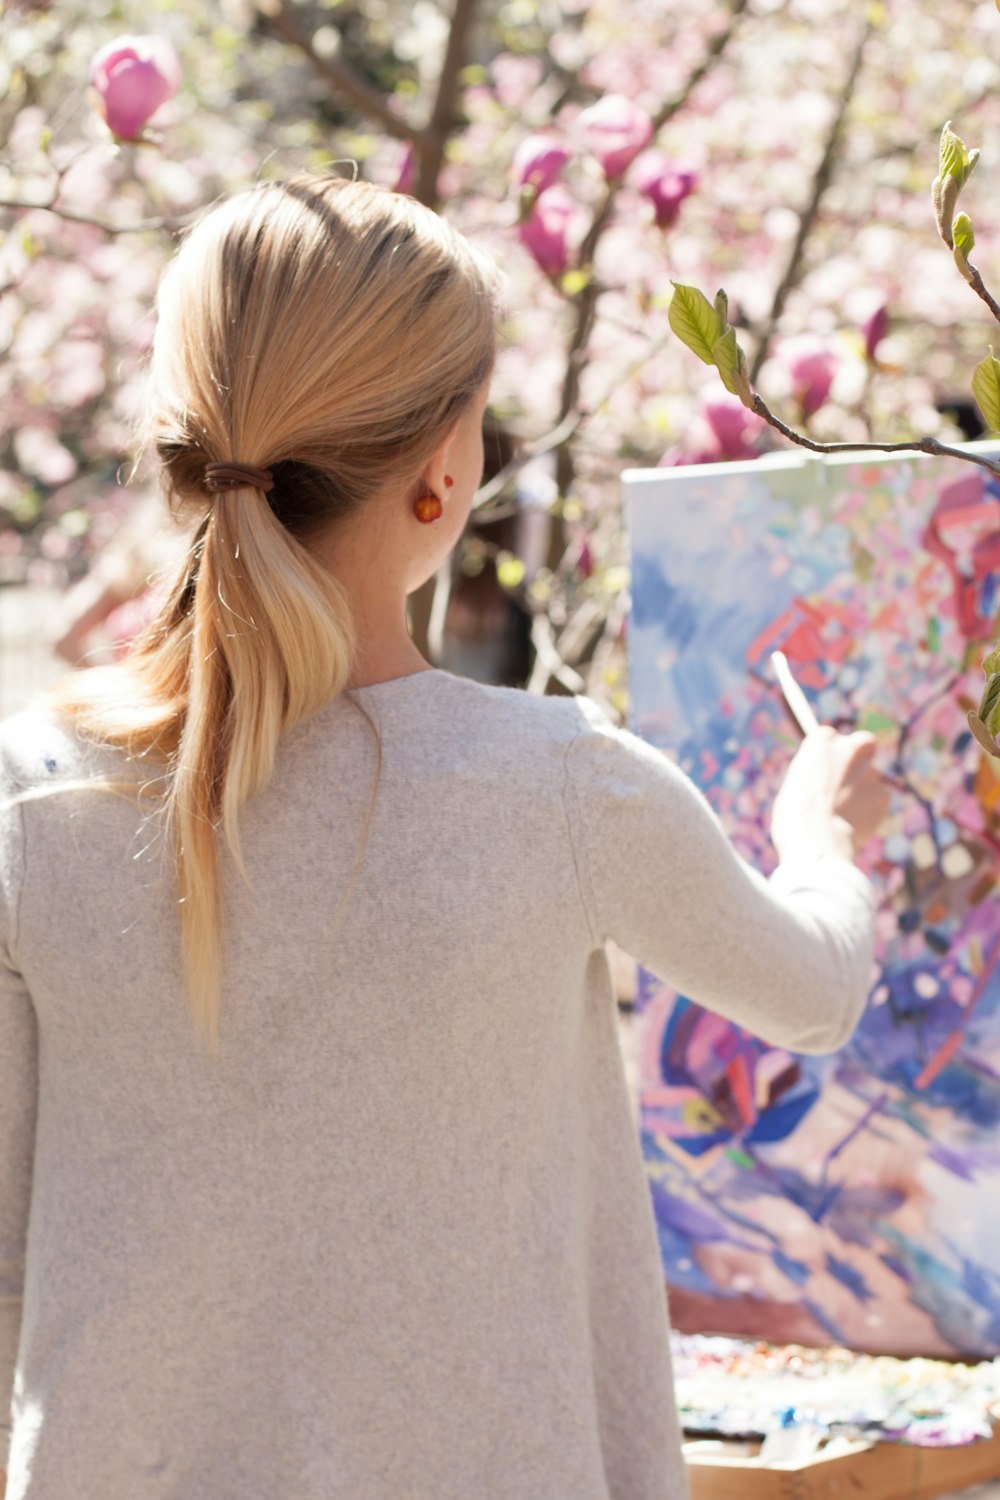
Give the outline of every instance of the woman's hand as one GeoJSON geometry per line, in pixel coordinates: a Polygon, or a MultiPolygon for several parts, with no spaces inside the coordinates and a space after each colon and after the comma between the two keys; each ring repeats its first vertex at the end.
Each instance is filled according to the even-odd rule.
{"type": "Polygon", "coordinates": [[[870,733],[860,731],[842,735],[829,726],[821,726],[806,736],[790,765],[775,800],[771,820],[771,837],[780,858],[817,846],[853,859],[878,827],[888,807],[889,789],[873,764],[875,741],[870,733]]]}

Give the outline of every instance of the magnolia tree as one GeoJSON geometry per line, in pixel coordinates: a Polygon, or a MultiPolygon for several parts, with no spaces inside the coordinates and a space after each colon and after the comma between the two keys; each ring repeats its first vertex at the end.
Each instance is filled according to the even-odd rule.
{"type": "MultiPolygon", "coordinates": [[[[947,408],[965,392],[980,333],[962,279],[947,269],[927,232],[926,191],[943,118],[958,118],[1000,162],[996,9],[964,0],[855,7],[844,0],[708,0],[694,8],[674,0],[508,0],[500,6],[383,0],[235,0],[61,4],[23,4],[4,13],[0,113],[0,335],[7,357],[0,372],[0,580],[64,584],[80,575],[135,503],[137,487],[120,482],[141,397],[155,279],[179,232],[206,203],[259,177],[303,169],[355,171],[427,201],[499,258],[509,276],[509,309],[492,402],[493,416],[515,440],[511,459],[481,493],[481,517],[531,517],[504,550],[469,532],[457,561],[468,573],[488,566],[531,619],[535,691],[588,691],[624,715],[628,576],[618,477],[626,465],[745,459],[789,438],[762,410],[784,412],[788,428],[813,441],[899,441],[915,433],[949,446],[961,435],[947,408]],[[675,284],[727,286],[719,333],[737,341],[757,406],[682,349],[669,325],[675,284]]],[[[426,650],[437,580],[413,599],[414,635],[426,650]]],[[[995,231],[989,199],[975,207],[980,251],[989,255],[995,231]]]]}

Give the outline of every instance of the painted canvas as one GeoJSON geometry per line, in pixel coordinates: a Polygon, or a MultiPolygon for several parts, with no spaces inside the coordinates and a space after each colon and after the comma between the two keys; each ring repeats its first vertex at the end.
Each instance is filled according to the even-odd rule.
{"type": "Polygon", "coordinates": [[[639,985],[643,1146],[675,1326],[809,1344],[838,1342],[875,1352],[960,1356],[1000,1355],[1000,766],[972,740],[965,717],[982,692],[982,649],[1000,629],[1000,485],[981,467],[922,456],[827,460],[782,453],[748,464],[631,472],[625,476],[632,570],[631,729],[675,758],[707,795],[742,854],[767,873],[776,861],[766,828],[769,805],[799,740],[769,669],[769,653],[781,648],[823,722],[875,731],[881,767],[894,784],[890,816],[863,860],[881,892],[877,965],[866,1015],[853,1039],[833,1057],[790,1055],[713,1016],[642,970],[639,985]]]}

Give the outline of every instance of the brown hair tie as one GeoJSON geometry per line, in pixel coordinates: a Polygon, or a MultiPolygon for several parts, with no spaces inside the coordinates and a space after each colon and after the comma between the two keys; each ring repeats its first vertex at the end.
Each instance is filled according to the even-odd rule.
{"type": "Polygon", "coordinates": [[[206,464],[204,475],[205,488],[213,492],[249,487],[258,489],[266,493],[273,489],[274,481],[272,471],[234,463],[223,462],[206,464]]]}

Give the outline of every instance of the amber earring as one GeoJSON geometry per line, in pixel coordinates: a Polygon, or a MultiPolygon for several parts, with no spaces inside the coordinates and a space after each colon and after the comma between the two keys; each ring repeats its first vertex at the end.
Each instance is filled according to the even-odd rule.
{"type": "MultiPolygon", "coordinates": [[[[418,520],[423,523],[429,523],[440,519],[443,513],[443,505],[438,496],[431,491],[421,496],[414,502],[413,509],[418,520]]],[[[446,488],[451,488],[454,482],[453,478],[449,475],[444,475],[444,481],[446,488]]]]}
{"type": "Polygon", "coordinates": [[[433,522],[440,519],[443,513],[442,501],[431,491],[415,500],[413,506],[414,513],[419,521],[423,523],[433,522]]]}

